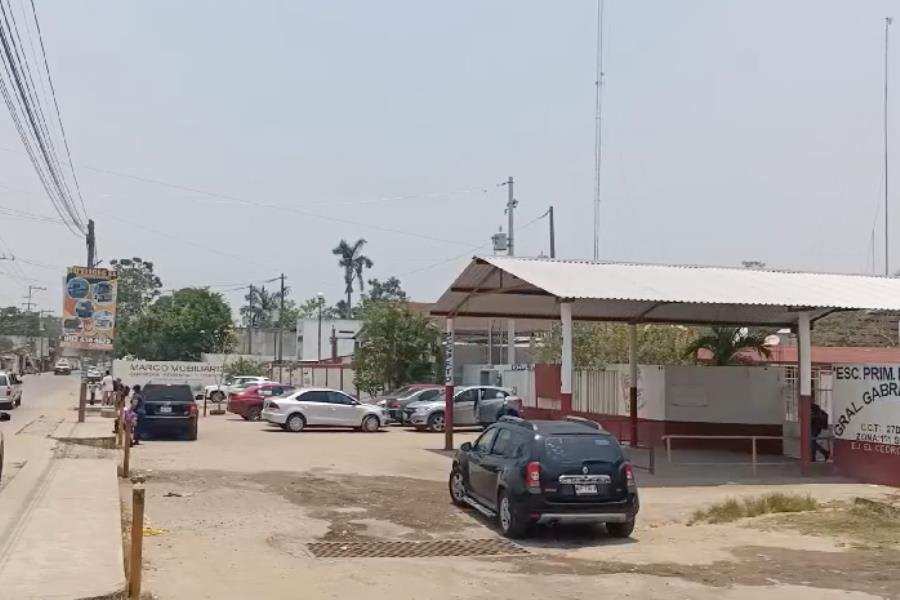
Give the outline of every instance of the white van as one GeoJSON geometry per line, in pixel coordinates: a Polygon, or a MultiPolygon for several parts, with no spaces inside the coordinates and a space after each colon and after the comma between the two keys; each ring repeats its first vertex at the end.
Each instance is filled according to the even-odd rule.
{"type": "Polygon", "coordinates": [[[16,374],[0,371],[0,408],[12,409],[21,405],[22,393],[22,384],[21,380],[16,374]]]}

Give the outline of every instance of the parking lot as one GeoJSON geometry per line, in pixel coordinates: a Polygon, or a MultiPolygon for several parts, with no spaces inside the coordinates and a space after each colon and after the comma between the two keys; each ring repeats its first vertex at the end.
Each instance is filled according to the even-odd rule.
{"type": "MultiPolygon", "coordinates": [[[[767,598],[864,598],[896,595],[900,556],[895,549],[874,551],[856,547],[847,539],[809,535],[776,525],[749,527],[745,523],[689,526],[685,521],[694,509],[725,498],[773,491],[770,486],[747,485],[683,486],[640,475],[642,509],[633,538],[614,541],[603,530],[572,526],[540,529],[535,537],[507,545],[491,523],[473,511],[462,511],[450,504],[446,483],[451,460],[441,449],[443,436],[394,427],[375,434],[317,429],[294,434],[229,415],[202,418],[198,442],[151,440],[136,448],[133,461],[138,473],[147,477],[146,589],[159,598],[402,598],[506,598],[587,597],[614,589],[620,594],[643,598],[756,598],[764,585],[767,598]]],[[[884,496],[888,489],[847,483],[784,483],[777,490],[808,492],[822,500],[884,496]]],[[[476,439],[477,431],[459,433],[456,444],[476,439]]],[[[122,484],[123,499],[128,497],[129,485],[122,484]]]]}

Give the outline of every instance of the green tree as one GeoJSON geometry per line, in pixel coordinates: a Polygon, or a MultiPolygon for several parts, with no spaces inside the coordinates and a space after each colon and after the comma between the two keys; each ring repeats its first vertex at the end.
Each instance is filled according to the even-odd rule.
{"type": "MultiPolygon", "coordinates": [[[[573,326],[573,357],[576,368],[602,368],[610,364],[620,364],[629,362],[629,352],[630,336],[627,324],[615,323],[583,323],[575,322],[573,326]]],[[[684,364],[691,361],[685,358],[686,349],[696,337],[696,333],[693,329],[681,326],[644,324],[638,326],[638,361],[643,364],[684,364]]],[[[552,331],[536,340],[533,345],[538,362],[559,363],[561,358],[561,332],[558,324],[552,331]]]]}
{"type": "Polygon", "coordinates": [[[384,389],[393,389],[407,383],[437,381],[442,368],[441,334],[424,316],[412,313],[404,304],[380,302],[367,304],[363,316],[363,325],[357,337],[359,343],[354,359],[356,386],[372,394],[384,389]]]}
{"type": "Polygon", "coordinates": [[[696,360],[699,350],[708,350],[712,355],[711,363],[720,366],[739,364],[738,355],[742,350],[753,350],[767,358],[772,354],[765,344],[765,337],[763,333],[750,331],[745,328],[725,327],[711,327],[708,332],[702,335],[689,344],[684,353],[684,357],[696,360]]]}
{"type": "Polygon", "coordinates": [[[317,318],[319,313],[319,307],[321,303],[323,319],[332,319],[340,317],[342,313],[337,306],[327,306],[323,298],[316,297],[312,297],[305,300],[296,306],[297,318],[317,318]]]}
{"type": "Polygon", "coordinates": [[[249,376],[262,376],[266,375],[264,367],[261,363],[241,357],[225,365],[224,370],[226,377],[249,376]]]}
{"type": "MultiPolygon", "coordinates": [[[[248,327],[262,328],[277,326],[281,300],[281,290],[273,291],[267,290],[265,286],[254,286],[244,297],[247,304],[241,307],[240,312],[244,322],[248,327]]],[[[285,297],[290,289],[285,287],[285,297]]],[[[286,309],[290,301],[286,300],[286,309]]]]}
{"type": "Polygon", "coordinates": [[[117,329],[122,330],[132,319],[141,314],[160,293],[162,286],[162,280],[154,273],[154,263],[137,258],[123,258],[110,260],[110,264],[116,272],[118,277],[117,290],[117,329]]]}
{"type": "Polygon", "coordinates": [[[184,288],[157,300],[125,326],[118,335],[115,348],[117,356],[130,356],[145,360],[181,360],[192,361],[199,360],[202,353],[222,353],[230,351],[235,342],[232,320],[231,309],[220,294],[198,288],[184,288]]]}
{"type": "Polygon", "coordinates": [[[407,294],[402,288],[400,280],[397,277],[393,276],[383,282],[376,278],[368,279],[369,291],[366,297],[367,301],[407,302],[408,298],[407,294]]]}
{"type": "Polygon", "coordinates": [[[362,248],[367,243],[365,239],[360,238],[351,245],[346,240],[341,239],[339,245],[332,250],[333,254],[339,257],[339,265],[344,271],[345,292],[347,296],[346,303],[343,313],[346,319],[351,317],[352,305],[352,297],[354,282],[358,282],[360,294],[364,293],[364,284],[363,271],[373,266],[372,260],[362,254],[362,248]]]}

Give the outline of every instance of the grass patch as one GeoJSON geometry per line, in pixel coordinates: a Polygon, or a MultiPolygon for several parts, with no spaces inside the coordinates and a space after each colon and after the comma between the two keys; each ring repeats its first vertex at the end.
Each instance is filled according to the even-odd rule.
{"type": "Polygon", "coordinates": [[[881,501],[858,497],[851,502],[836,503],[823,510],[812,513],[780,516],[769,525],[787,527],[807,534],[849,538],[855,546],[863,548],[892,548],[900,544],[900,507],[896,503],[896,499],[881,501]]]}
{"type": "Polygon", "coordinates": [[[740,500],[732,498],[712,505],[708,508],[695,511],[688,523],[689,525],[701,522],[715,523],[728,523],[744,518],[776,513],[793,513],[816,510],[821,505],[809,495],[771,493],[761,496],[748,498],[740,500]]]}

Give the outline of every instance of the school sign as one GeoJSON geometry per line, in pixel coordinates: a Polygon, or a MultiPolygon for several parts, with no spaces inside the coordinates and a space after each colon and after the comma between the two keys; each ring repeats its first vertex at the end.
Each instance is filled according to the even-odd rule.
{"type": "Polygon", "coordinates": [[[881,365],[834,365],[832,427],[835,439],[835,463],[848,474],[870,482],[900,485],[900,364],[881,365]]]}

